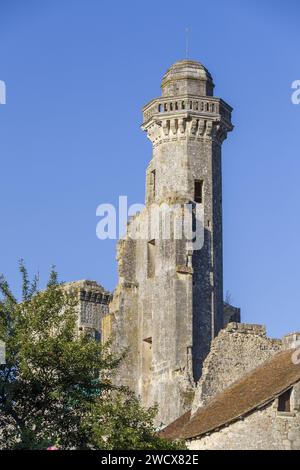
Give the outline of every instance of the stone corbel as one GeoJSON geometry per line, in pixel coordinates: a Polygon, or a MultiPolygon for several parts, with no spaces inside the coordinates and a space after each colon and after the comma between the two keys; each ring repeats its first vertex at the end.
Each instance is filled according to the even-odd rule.
{"type": "Polygon", "coordinates": [[[165,120],[163,121],[162,122],[162,127],[164,135],[167,136],[169,135],[170,125],[170,121],[166,120],[165,120]]]}
{"type": "Polygon", "coordinates": [[[161,124],[160,122],[156,122],[147,128],[147,136],[150,141],[154,144],[157,140],[161,138],[161,124]]]}
{"type": "Polygon", "coordinates": [[[227,132],[225,128],[220,124],[216,124],[215,127],[214,135],[218,143],[221,145],[223,142],[227,137],[227,132]]]}
{"type": "Polygon", "coordinates": [[[212,121],[206,121],[206,128],[205,135],[208,137],[212,137],[213,131],[213,125],[212,121]]]}
{"type": "Polygon", "coordinates": [[[198,124],[197,119],[192,119],[190,131],[191,135],[196,135],[197,131],[198,124]]]}
{"type": "Polygon", "coordinates": [[[177,132],[177,124],[176,119],[172,119],[170,122],[170,128],[174,136],[177,132]]]}
{"type": "Polygon", "coordinates": [[[179,118],[181,119],[178,119],[178,127],[181,134],[184,134],[185,130],[185,122],[183,118],[179,118]]]}
{"type": "Polygon", "coordinates": [[[205,127],[205,121],[203,119],[199,119],[198,128],[198,136],[202,136],[204,135],[205,127]]]}

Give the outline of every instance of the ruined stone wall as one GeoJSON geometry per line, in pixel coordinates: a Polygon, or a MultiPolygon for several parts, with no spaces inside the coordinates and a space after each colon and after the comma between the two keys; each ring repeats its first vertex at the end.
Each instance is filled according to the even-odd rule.
{"type": "Polygon", "coordinates": [[[299,408],[290,413],[277,412],[277,398],[272,403],[265,407],[254,411],[247,416],[227,426],[199,439],[188,441],[187,445],[190,450],[300,450],[300,413],[299,408]]]}
{"type": "Polygon", "coordinates": [[[225,328],[226,327],[228,323],[240,323],[241,321],[241,309],[233,306],[229,304],[226,300],[223,304],[223,328],[225,328]]]}
{"type": "Polygon", "coordinates": [[[282,344],[280,340],[269,339],[266,335],[266,330],[264,326],[233,323],[229,323],[226,328],[222,330],[212,343],[210,352],[204,363],[202,376],[198,384],[192,408],[192,413],[196,412],[198,408],[206,405],[214,396],[222,391],[234,382],[270,358],[277,352],[282,349],[282,344]]]}
{"type": "Polygon", "coordinates": [[[110,314],[112,318],[112,343],[113,350],[117,355],[122,354],[126,354],[118,369],[115,378],[116,385],[123,385],[130,388],[137,396],[139,395],[138,384],[140,356],[139,341],[139,321],[137,311],[137,287],[133,284],[124,284],[118,286],[114,293],[113,299],[110,305],[110,314]]]}
{"type": "MultiPolygon", "coordinates": [[[[156,424],[168,423],[190,408],[194,393],[192,374],[192,270],[186,264],[186,253],[181,260],[180,253],[185,253],[185,240],[174,240],[171,232],[171,239],[165,240],[158,236],[154,244],[150,237],[144,234],[145,239],[132,240],[129,236],[135,230],[139,231],[147,225],[147,219],[150,215],[150,208],[147,208],[129,222],[126,238],[119,243],[118,258],[120,283],[114,293],[113,300],[110,305],[110,314],[113,319],[113,347],[116,352],[126,352],[126,356],[121,364],[116,377],[116,383],[129,386],[141,399],[144,405],[149,406],[158,402],[160,409],[156,424]],[[153,266],[149,272],[149,257],[151,253],[153,266]]],[[[177,212],[182,213],[179,206],[177,212]]]]}

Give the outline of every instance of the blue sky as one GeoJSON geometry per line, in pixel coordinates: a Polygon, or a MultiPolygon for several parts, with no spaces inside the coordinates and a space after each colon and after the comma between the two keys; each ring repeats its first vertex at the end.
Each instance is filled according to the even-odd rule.
{"type": "Polygon", "coordinates": [[[299,43],[300,3],[296,0],[243,0],[188,1],[114,2],[91,0],[0,0],[0,77],[7,85],[7,105],[0,105],[0,269],[18,292],[19,286],[17,260],[24,257],[31,274],[39,270],[43,286],[51,264],[55,264],[62,280],[95,279],[109,289],[113,289],[117,281],[114,241],[101,241],[96,238],[96,206],[105,202],[116,204],[120,195],[128,195],[129,203],[144,202],[144,172],[151,155],[150,143],[139,127],[142,120],[141,107],[160,94],[160,78],[171,64],[185,56],[185,28],[190,27],[190,58],[201,61],[214,76],[215,93],[234,107],[233,120],[235,128],[223,145],[224,288],[229,290],[234,303],[242,308],[243,321],[266,324],[269,334],[278,337],[291,331],[300,330],[300,262],[299,239],[300,162],[299,153],[300,107],[291,103],[291,83],[300,78],[299,43]]]}

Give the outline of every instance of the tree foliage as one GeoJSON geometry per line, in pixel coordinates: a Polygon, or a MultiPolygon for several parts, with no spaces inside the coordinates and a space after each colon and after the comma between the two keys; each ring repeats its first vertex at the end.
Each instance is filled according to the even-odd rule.
{"type": "Polygon", "coordinates": [[[123,358],[112,355],[108,346],[103,346],[97,341],[78,332],[77,324],[78,308],[78,295],[58,283],[54,267],[51,271],[47,289],[43,291],[38,291],[38,275],[30,282],[24,263],[20,262],[20,270],[22,277],[22,300],[18,302],[4,277],[0,276],[0,339],[6,343],[6,364],[0,366],[0,447],[10,449],[44,449],[56,443],[61,449],[163,449],[182,448],[183,444],[173,443],[160,438],[155,431],[154,422],[156,408],[144,409],[136,398],[127,390],[115,387],[110,380],[123,358]]]}

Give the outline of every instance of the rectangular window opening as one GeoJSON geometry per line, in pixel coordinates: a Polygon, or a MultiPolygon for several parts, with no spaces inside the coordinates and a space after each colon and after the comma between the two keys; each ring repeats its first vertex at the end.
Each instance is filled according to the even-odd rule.
{"type": "Polygon", "coordinates": [[[148,242],[147,247],[147,264],[148,278],[153,278],[155,275],[155,265],[156,251],[156,247],[155,240],[152,240],[148,242]]]}
{"type": "Polygon", "coordinates": [[[203,180],[195,180],[194,189],[194,199],[196,203],[203,203],[203,180]]]}
{"type": "Polygon", "coordinates": [[[278,398],[278,411],[283,412],[290,412],[291,410],[291,405],[290,401],[291,397],[291,393],[292,389],[290,389],[282,393],[278,398]]]}
{"type": "Polygon", "coordinates": [[[149,395],[151,387],[152,371],[152,358],[153,360],[152,351],[152,338],[147,338],[143,340],[142,347],[142,391],[144,399],[150,399],[149,395]]]}
{"type": "Polygon", "coordinates": [[[156,190],[156,171],[154,170],[152,171],[151,172],[151,178],[150,182],[151,186],[152,200],[155,198],[156,190]]]}

